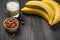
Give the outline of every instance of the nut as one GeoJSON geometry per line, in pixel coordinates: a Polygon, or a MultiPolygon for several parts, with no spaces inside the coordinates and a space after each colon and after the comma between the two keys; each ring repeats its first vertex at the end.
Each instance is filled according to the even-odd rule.
{"type": "Polygon", "coordinates": [[[14,34],[12,34],[11,37],[13,38],[17,35],[14,34]]]}

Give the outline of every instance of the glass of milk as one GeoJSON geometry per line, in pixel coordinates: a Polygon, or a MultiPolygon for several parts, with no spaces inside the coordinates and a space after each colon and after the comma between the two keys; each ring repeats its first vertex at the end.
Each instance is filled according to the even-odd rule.
{"type": "Polygon", "coordinates": [[[7,1],[6,7],[8,14],[9,15],[13,17],[18,17],[19,15],[19,2],[13,1],[9,1],[8,3],[7,1]]]}

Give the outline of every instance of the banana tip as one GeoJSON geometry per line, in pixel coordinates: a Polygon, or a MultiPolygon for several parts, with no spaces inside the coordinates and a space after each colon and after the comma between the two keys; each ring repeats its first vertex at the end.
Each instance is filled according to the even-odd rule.
{"type": "Polygon", "coordinates": [[[48,23],[52,26],[55,24],[52,22],[48,23]]]}

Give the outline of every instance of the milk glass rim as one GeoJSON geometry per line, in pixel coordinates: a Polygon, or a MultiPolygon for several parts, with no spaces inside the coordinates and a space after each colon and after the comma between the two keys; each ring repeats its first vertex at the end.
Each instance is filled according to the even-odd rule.
{"type": "MultiPolygon", "coordinates": [[[[15,2],[18,3],[18,6],[19,4],[19,1],[14,0],[10,1],[12,0],[6,2],[6,7],[7,9],[7,4],[11,2],[15,2]]],[[[19,7],[20,7],[21,6],[19,6],[19,7]]]]}
{"type": "Polygon", "coordinates": [[[7,6],[7,3],[11,2],[15,2],[19,4],[19,1],[11,0],[13,1],[7,1],[6,4],[7,6]]]}

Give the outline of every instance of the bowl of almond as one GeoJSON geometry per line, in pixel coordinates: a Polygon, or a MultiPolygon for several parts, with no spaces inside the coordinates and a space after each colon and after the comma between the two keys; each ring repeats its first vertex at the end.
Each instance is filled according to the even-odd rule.
{"type": "Polygon", "coordinates": [[[3,23],[5,29],[7,29],[7,31],[12,32],[18,31],[17,30],[19,26],[19,22],[16,18],[12,17],[10,18],[6,18],[3,23]]]}

